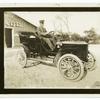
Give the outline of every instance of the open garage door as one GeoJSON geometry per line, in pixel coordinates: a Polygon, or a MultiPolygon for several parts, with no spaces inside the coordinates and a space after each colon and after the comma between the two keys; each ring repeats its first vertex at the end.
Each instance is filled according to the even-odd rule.
{"type": "Polygon", "coordinates": [[[12,29],[10,28],[5,28],[5,41],[7,48],[11,48],[12,46],[12,29]]]}

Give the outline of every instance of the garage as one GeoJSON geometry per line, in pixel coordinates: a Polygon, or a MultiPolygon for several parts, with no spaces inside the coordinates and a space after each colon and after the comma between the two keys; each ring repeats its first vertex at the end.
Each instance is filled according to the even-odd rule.
{"type": "Polygon", "coordinates": [[[9,12],[5,12],[4,15],[4,20],[5,18],[4,23],[4,33],[5,31],[4,36],[4,41],[5,39],[4,44],[5,42],[4,46],[8,48],[12,48],[20,45],[19,33],[22,32],[35,32],[36,30],[36,26],[30,23],[24,19],[13,13],[9,12]]]}

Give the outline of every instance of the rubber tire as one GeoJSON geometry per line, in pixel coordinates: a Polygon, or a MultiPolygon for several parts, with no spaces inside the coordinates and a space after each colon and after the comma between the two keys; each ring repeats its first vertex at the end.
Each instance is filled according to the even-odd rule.
{"type": "Polygon", "coordinates": [[[82,79],[84,77],[85,73],[84,66],[82,62],[76,55],[70,54],[65,54],[62,56],[61,57],[58,61],[57,66],[59,70],[59,71],[63,76],[65,78],[72,81],[78,81],[82,79]],[[60,66],[59,66],[62,59],[66,57],[68,57],[69,56],[75,59],[80,65],[81,72],[79,76],[77,78],[73,79],[69,79],[63,75],[60,69],[60,66]]]}
{"type": "MultiPolygon", "coordinates": [[[[91,71],[95,70],[96,66],[95,62],[96,62],[94,55],[90,52],[87,53],[90,54],[93,58],[94,62],[92,66],[91,67],[91,68],[86,69],[90,71],[91,71]]],[[[87,61],[87,63],[88,63],[88,62],[87,61]]]]}
{"type": "Polygon", "coordinates": [[[26,66],[27,62],[27,57],[25,52],[23,51],[25,50],[20,50],[22,51],[18,51],[16,56],[15,59],[17,66],[22,67],[20,68],[24,68],[26,66]],[[24,58],[23,62],[19,62],[20,57],[19,59],[20,56],[22,59],[23,59],[24,58]],[[23,57],[23,58],[22,58],[22,55],[23,57]]]}

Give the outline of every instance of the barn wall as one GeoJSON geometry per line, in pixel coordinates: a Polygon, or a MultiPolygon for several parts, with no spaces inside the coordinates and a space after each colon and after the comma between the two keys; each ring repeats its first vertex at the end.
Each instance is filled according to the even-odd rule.
{"type": "Polygon", "coordinates": [[[5,12],[4,15],[4,28],[11,28],[12,30],[12,39],[13,47],[18,46],[20,44],[19,35],[18,34],[23,31],[26,32],[35,32],[36,31],[36,27],[37,26],[33,25],[25,20],[14,14],[10,12],[5,12]]]}

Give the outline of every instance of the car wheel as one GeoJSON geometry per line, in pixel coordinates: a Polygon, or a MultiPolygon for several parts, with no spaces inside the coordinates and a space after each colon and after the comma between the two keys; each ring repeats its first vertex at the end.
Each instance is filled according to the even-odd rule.
{"type": "Polygon", "coordinates": [[[22,45],[22,49],[23,48],[25,52],[27,57],[30,57],[30,51],[28,47],[24,45],[22,45]]]}
{"type": "Polygon", "coordinates": [[[69,80],[76,81],[77,81],[81,80],[84,76],[85,73],[84,66],[81,60],[76,56],[72,54],[67,54],[63,55],[58,61],[57,66],[58,67],[60,72],[63,76],[65,78],[69,80]]]}
{"type": "Polygon", "coordinates": [[[96,68],[95,61],[96,61],[95,58],[92,53],[88,52],[88,63],[87,61],[86,66],[87,70],[91,71],[95,69],[96,68]]]}
{"type": "Polygon", "coordinates": [[[26,52],[25,54],[24,50],[20,50],[22,51],[18,51],[17,54],[16,58],[15,59],[18,66],[22,67],[22,68],[26,66],[27,61],[26,52]]]}

